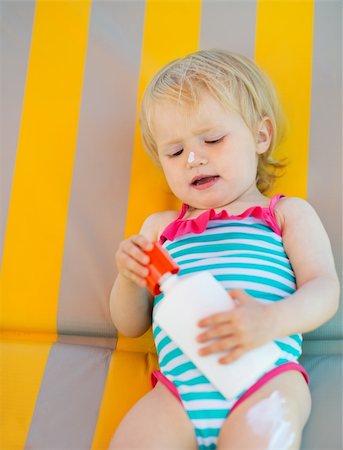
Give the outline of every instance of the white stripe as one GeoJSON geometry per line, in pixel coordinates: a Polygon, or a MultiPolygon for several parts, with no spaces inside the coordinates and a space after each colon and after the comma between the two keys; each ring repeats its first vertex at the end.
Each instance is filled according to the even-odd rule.
{"type": "Polygon", "coordinates": [[[187,381],[192,380],[199,377],[203,375],[198,369],[191,369],[184,372],[179,375],[175,376],[167,372],[173,369],[168,369],[170,370],[164,370],[164,372],[170,379],[174,380],[174,379],[178,381],[183,382],[187,381]]]}
{"type": "MultiPolygon", "coordinates": [[[[222,258],[224,257],[231,258],[231,256],[238,255],[242,254],[242,252],[256,256],[261,256],[261,263],[265,262],[264,261],[263,257],[270,257],[283,263],[289,264],[289,259],[285,256],[280,255],[268,254],[264,253],[263,250],[259,251],[253,250],[247,250],[239,249],[241,250],[220,251],[216,251],[205,253],[198,252],[196,253],[188,254],[181,256],[177,256],[175,259],[175,254],[178,250],[169,253],[175,260],[179,264],[190,259],[205,259],[209,260],[220,257],[222,258]]],[[[251,261],[255,261],[255,263],[259,263],[257,258],[251,258],[251,261]]],[[[282,251],[279,252],[282,253],[282,251]]]]}
{"type": "Polygon", "coordinates": [[[238,281],[235,280],[231,281],[221,281],[221,283],[225,289],[238,289],[253,290],[260,291],[262,296],[262,293],[273,294],[277,295],[281,297],[286,297],[290,295],[290,293],[273,287],[273,286],[262,285],[259,283],[250,282],[246,281],[238,281]]]}
{"type": "Polygon", "coordinates": [[[162,361],[166,355],[178,347],[175,346],[175,343],[172,341],[169,343],[164,347],[163,347],[159,353],[159,360],[162,361]]]}
{"type": "Polygon", "coordinates": [[[192,419],[192,423],[194,427],[199,429],[210,428],[218,428],[220,429],[222,425],[225,420],[225,418],[223,419],[192,419]]]}
{"type": "MultiPolygon", "coordinates": [[[[217,241],[195,242],[177,246],[170,250],[169,251],[172,256],[181,251],[189,250],[191,248],[204,245],[209,246],[215,246],[223,244],[232,244],[251,245],[263,249],[270,249],[282,253],[284,249],[278,245],[267,242],[260,240],[254,241],[254,239],[248,239],[240,238],[234,239],[229,237],[226,239],[221,239],[217,241]]],[[[211,252],[207,252],[205,254],[207,255],[211,252]]],[[[190,254],[189,257],[193,256],[193,254],[190,254]]]]}
{"type": "Polygon", "coordinates": [[[218,400],[206,399],[204,400],[194,400],[186,401],[182,400],[188,412],[189,411],[205,410],[212,409],[210,410],[221,409],[230,409],[235,400],[231,402],[224,400],[218,400]]]}
{"type": "Polygon", "coordinates": [[[160,360],[160,365],[164,372],[172,371],[172,370],[185,363],[188,363],[190,360],[183,354],[179,356],[178,356],[167,363],[168,364],[162,365],[162,362],[164,361],[160,360]]]}
{"type": "Polygon", "coordinates": [[[161,341],[167,336],[163,330],[161,328],[161,330],[157,336],[156,335],[155,342],[155,346],[158,347],[161,341]]]}
{"type": "MultiPolygon", "coordinates": [[[[269,267],[276,267],[275,262],[268,261],[262,258],[258,259],[259,258],[253,258],[230,255],[229,257],[213,258],[207,259],[209,260],[203,259],[183,264],[181,269],[187,269],[196,267],[200,267],[209,265],[224,264],[252,264],[256,266],[263,265],[269,267]]],[[[293,272],[290,268],[283,266],[277,267],[288,275],[294,276],[293,272]]],[[[244,270],[250,270],[248,269],[241,269],[244,270]]],[[[253,252],[248,252],[251,254],[253,252]]],[[[277,259],[280,260],[280,258],[277,259]]]]}
{"type": "Polygon", "coordinates": [[[217,442],[218,437],[212,436],[214,437],[209,437],[205,438],[198,436],[197,439],[198,444],[204,446],[210,446],[212,444],[216,444],[217,442]]]}
{"type": "MultiPolygon", "coordinates": [[[[230,268],[229,273],[230,275],[253,276],[259,278],[266,278],[270,280],[284,284],[291,288],[295,288],[295,283],[283,277],[273,273],[262,270],[255,269],[253,270],[249,269],[235,268],[230,268]]],[[[223,275],[223,268],[214,268],[209,270],[213,275],[223,275]]],[[[263,280],[258,284],[263,284],[263,280]]]]}
{"type": "Polygon", "coordinates": [[[300,350],[301,347],[298,342],[291,338],[292,337],[286,336],[285,337],[279,338],[276,340],[278,341],[286,344],[290,346],[296,350],[300,350]]]}
{"type": "MultiPolygon", "coordinates": [[[[182,385],[178,386],[178,391],[179,389],[180,394],[192,393],[205,392],[217,392],[217,391],[213,386],[212,384],[208,383],[200,383],[202,384],[188,386],[190,385],[182,385]]],[[[175,378],[173,377],[169,376],[170,379],[175,378]]]]}

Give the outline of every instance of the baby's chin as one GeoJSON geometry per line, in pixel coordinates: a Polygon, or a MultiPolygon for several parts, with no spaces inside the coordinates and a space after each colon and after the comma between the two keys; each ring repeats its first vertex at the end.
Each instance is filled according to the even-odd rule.
{"type": "Polygon", "coordinates": [[[194,202],[186,200],[182,202],[185,203],[189,205],[192,209],[202,210],[206,210],[213,209],[218,210],[226,208],[229,203],[230,202],[224,202],[216,201],[218,202],[212,201],[213,202],[207,201],[208,202],[202,201],[196,201],[194,202]]]}

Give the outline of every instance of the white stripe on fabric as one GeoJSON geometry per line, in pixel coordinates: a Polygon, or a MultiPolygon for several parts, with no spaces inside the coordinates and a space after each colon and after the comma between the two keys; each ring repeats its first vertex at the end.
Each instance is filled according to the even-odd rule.
{"type": "MultiPolygon", "coordinates": [[[[275,268],[275,262],[270,261],[266,259],[260,258],[261,259],[253,258],[249,259],[248,257],[245,257],[230,255],[231,256],[226,258],[224,257],[220,258],[204,259],[196,261],[187,262],[181,265],[181,270],[193,268],[200,268],[208,265],[223,264],[227,263],[231,265],[248,264],[257,266],[261,265],[272,268],[275,268]]],[[[278,270],[280,270],[286,274],[294,277],[293,271],[289,268],[284,266],[282,267],[277,267],[278,270]]],[[[249,268],[244,270],[250,270],[249,268]]]]}
{"type": "Polygon", "coordinates": [[[218,255],[224,255],[232,251],[236,251],[239,249],[231,248],[239,245],[243,246],[239,251],[245,250],[245,245],[247,251],[262,252],[262,250],[271,250],[266,254],[282,257],[282,247],[271,244],[264,242],[255,242],[252,238],[251,240],[235,239],[229,239],[225,240],[211,242],[199,242],[195,244],[193,243],[180,247],[179,246],[175,248],[168,250],[173,258],[182,258],[186,256],[189,258],[198,255],[202,255],[206,257],[218,257],[218,255]],[[194,252],[186,253],[186,255],[179,255],[177,254],[192,249],[196,246],[210,247],[206,249],[199,249],[199,252],[194,252]],[[211,247],[215,247],[217,246],[223,247],[219,250],[214,248],[211,251],[211,247]]]}
{"type": "MultiPolygon", "coordinates": [[[[230,268],[230,276],[234,275],[255,277],[258,279],[262,279],[266,278],[285,285],[291,288],[295,289],[295,283],[279,275],[269,272],[263,270],[253,269],[248,269],[230,268]]],[[[217,268],[212,268],[207,270],[214,275],[223,275],[223,269],[221,268],[215,269],[217,268]]],[[[259,280],[262,282],[264,280],[259,280]]]]}
{"type": "MultiPolygon", "coordinates": [[[[191,369],[180,374],[176,376],[171,374],[170,370],[174,370],[173,369],[169,369],[169,370],[164,370],[165,375],[168,375],[168,379],[169,377],[172,382],[175,378],[178,382],[185,382],[198,378],[204,375],[196,369],[191,369]]],[[[175,370],[178,367],[174,367],[175,370]]],[[[191,387],[193,386],[189,386],[189,388],[191,387]]]]}
{"type": "Polygon", "coordinates": [[[254,257],[258,256],[262,260],[260,261],[264,261],[264,257],[271,258],[280,262],[280,266],[283,266],[285,264],[289,265],[289,261],[287,257],[281,255],[265,253],[261,250],[260,251],[249,249],[238,249],[236,250],[216,251],[205,253],[198,252],[198,253],[187,254],[175,257],[174,255],[177,251],[169,253],[175,260],[178,264],[182,265],[182,261],[194,260],[201,259],[199,260],[205,259],[209,260],[213,258],[214,259],[220,257],[222,258],[225,257],[231,258],[232,256],[236,255],[240,256],[242,253],[247,254],[251,254],[252,258],[246,261],[252,262],[257,260],[254,257]]]}
{"type": "MultiPolygon", "coordinates": [[[[197,439],[198,444],[202,446],[209,447],[212,445],[216,445],[218,437],[216,436],[204,438],[200,436],[198,436],[197,439]]],[[[219,433],[219,426],[218,428],[218,435],[219,433]]],[[[203,426],[202,428],[204,428],[203,426]]]]}
{"type": "MultiPolygon", "coordinates": [[[[178,385],[178,389],[180,393],[180,395],[192,392],[198,393],[196,392],[216,392],[218,391],[214,389],[213,385],[208,382],[209,383],[201,383],[197,385],[190,385],[192,386],[182,384],[178,385]]],[[[174,384],[178,384],[179,380],[175,380],[175,377],[173,380],[174,384]]],[[[167,377],[171,379],[173,378],[171,377],[167,377]]]]}
{"type": "Polygon", "coordinates": [[[201,429],[212,428],[216,428],[220,429],[225,419],[221,418],[217,419],[192,419],[192,423],[195,428],[201,429]]]}
{"type": "Polygon", "coordinates": [[[174,343],[173,342],[169,342],[167,345],[162,348],[159,354],[159,360],[162,361],[164,360],[165,356],[175,349],[176,347],[174,343]]]}
{"type": "Polygon", "coordinates": [[[250,282],[244,281],[229,281],[223,280],[225,281],[221,281],[222,286],[226,289],[228,290],[235,289],[253,290],[260,291],[262,295],[263,293],[270,294],[274,294],[280,296],[280,298],[283,298],[288,296],[291,294],[282,290],[274,288],[275,287],[269,286],[265,286],[261,287],[261,284],[257,283],[250,282]]]}
{"type": "Polygon", "coordinates": [[[196,400],[184,401],[182,398],[182,401],[186,407],[187,411],[193,411],[211,409],[222,409],[231,408],[232,404],[236,401],[231,402],[224,400],[214,400],[208,399],[200,400],[196,400]]]}
{"type": "MultiPolygon", "coordinates": [[[[178,356],[171,361],[170,361],[166,364],[161,364],[162,361],[160,361],[160,362],[161,369],[163,366],[164,371],[169,372],[167,371],[171,371],[176,368],[182,365],[183,364],[190,362],[190,360],[186,357],[187,356],[183,354],[179,356],[178,356]]],[[[174,350],[178,348],[176,345],[174,350]]]]}

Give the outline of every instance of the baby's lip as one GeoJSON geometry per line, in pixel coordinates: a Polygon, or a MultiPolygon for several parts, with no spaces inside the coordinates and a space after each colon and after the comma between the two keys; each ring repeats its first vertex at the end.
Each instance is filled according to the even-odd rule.
{"type": "Polygon", "coordinates": [[[218,175],[201,174],[196,176],[191,180],[191,183],[192,185],[195,184],[201,180],[210,179],[218,177],[218,175]]]}

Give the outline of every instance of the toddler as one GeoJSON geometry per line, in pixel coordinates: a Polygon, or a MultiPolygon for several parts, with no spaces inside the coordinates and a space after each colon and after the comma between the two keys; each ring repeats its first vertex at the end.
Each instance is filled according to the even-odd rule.
{"type": "Polygon", "coordinates": [[[118,428],[110,445],[111,449],[177,450],[254,449],[284,450],[300,448],[302,431],[309,416],[311,405],[307,373],[297,360],[301,354],[302,334],[317,328],[333,316],[337,310],[339,287],[328,237],[316,213],[305,200],[279,195],[269,198],[265,195],[283,165],[271,157],[283,134],[283,118],[274,88],[263,72],[248,58],[221,50],[199,51],[172,62],[159,71],[147,87],[143,98],[140,118],[143,143],[147,151],[163,171],[171,190],[182,202],[181,211],[165,211],[156,213],[147,218],[139,233],[122,242],[116,254],[118,273],[111,294],[110,305],[113,322],[119,331],[129,337],[139,337],[152,326],[161,371],[153,372],[154,388],[131,409],[118,428]],[[203,318],[198,324],[201,330],[197,338],[201,356],[218,353],[219,364],[229,364],[248,351],[272,340],[281,348],[282,354],[271,369],[235,398],[224,398],[160,327],[154,324],[154,313],[163,301],[163,293],[154,299],[146,288],[149,258],[145,252],[151,250],[153,241],[159,241],[179,265],[181,277],[203,270],[210,271],[237,303],[233,310],[203,318]]]}

